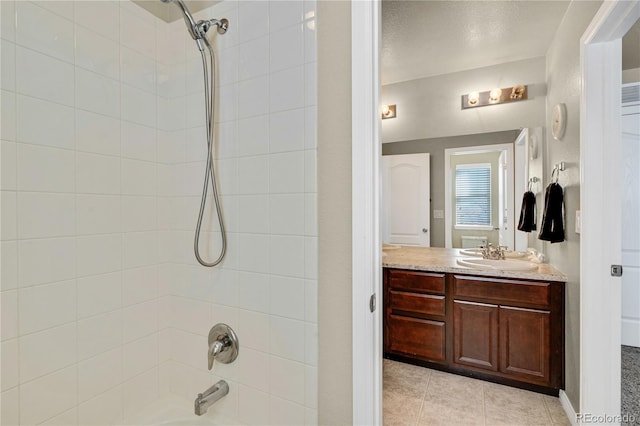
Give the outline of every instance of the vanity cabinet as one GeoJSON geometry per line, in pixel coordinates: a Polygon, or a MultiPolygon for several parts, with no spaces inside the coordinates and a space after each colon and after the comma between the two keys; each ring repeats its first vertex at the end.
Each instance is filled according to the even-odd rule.
{"type": "Polygon", "coordinates": [[[555,395],[564,385],[564,283],[519,279],[509,279],[448,273],[435,273],[384,268],[384,352],[386,357],[555,395]]]}

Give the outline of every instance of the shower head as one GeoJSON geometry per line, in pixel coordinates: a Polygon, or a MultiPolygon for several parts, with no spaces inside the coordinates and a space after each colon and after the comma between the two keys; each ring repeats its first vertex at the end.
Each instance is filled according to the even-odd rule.
{"type": "Polygon", "coordinates": [[[196,21],[191,14],[189,10],[185,4],[182,0],[161,0],[162,2],[167,3],[175,3],[180,9],[182,13],[188,30],[191,36],[195,40],[202,39],[202,35],[199,33],[196,21]]]}

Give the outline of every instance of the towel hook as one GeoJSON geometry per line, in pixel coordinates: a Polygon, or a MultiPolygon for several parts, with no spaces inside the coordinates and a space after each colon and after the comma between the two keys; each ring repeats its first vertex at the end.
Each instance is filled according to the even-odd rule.
{"type": "Polygon", "coordinates": [[[538,182],[539,180],[539,178],[534,176],[534,177],[529,178],[528,185],[528,191],[531,192],[533,184],[538,182]]]}
{"type": "Polygon", "coordinates": [[[566,167],[564,161],[561,162],[556,164],[555,164],[554,168],[552,172],[551,179],[553,181],[555,175],[555,179],[554,183],[558,183],[559,176],[561,171],[564,171],[566,167]]]}

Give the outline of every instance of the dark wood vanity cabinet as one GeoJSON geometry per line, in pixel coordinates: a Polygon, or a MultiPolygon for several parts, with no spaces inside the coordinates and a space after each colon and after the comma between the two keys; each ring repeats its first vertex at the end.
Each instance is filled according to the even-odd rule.
{"type": "Polygon", "coordinates": [[[564,385],[564,283],[549,282],[412,271],[386,268],[384,272],[384,352],[386,357],[556,395],[564,385]]]}

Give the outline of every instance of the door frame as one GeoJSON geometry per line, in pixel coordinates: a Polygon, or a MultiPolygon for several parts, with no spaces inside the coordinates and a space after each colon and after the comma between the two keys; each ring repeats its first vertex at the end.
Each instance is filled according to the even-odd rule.
{"type": "Polygon", "coordinates": [[[621,38],[640,16],[640,1],[634,0],[622,2],[604,2],[581,39],[581,72],[582,82],[580,114],[580,164],[582,231],[580,245],[580,313],[580,412],[595,415],[620,416],[621,386],[621,280],[610,276],[610,265],[621,263],[621,175],[610,172],[620,170],[621,158],[620,114],[621,110],[621,38]]]}
{"type": "Polygon", "coordinates": [[[444,150],[445,154],[444,180],[445,184],[445,248],[452,248],[452,228],[453,224],[451,194],[452,189],[451,168],[451,156],[459,152],[465,152],[471,154],[476,154],[498,151],[506,151],[509,159],[508,166],[508,176],[513,183],[512,187],[509,190],[508,202],[510,211],[509,224],[512,229],[514,244],[515,242],[515,215],[514,190],[515,181],[514,164],[514,143],[501,144],[476,146],[449,148],[444,150]]]}

